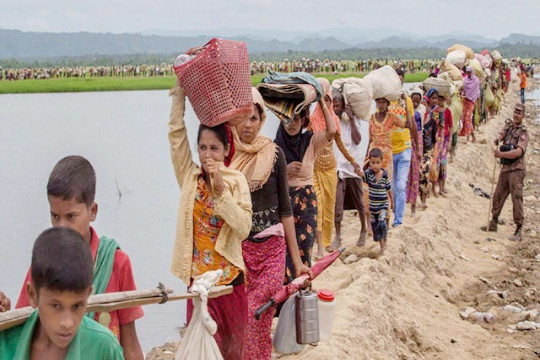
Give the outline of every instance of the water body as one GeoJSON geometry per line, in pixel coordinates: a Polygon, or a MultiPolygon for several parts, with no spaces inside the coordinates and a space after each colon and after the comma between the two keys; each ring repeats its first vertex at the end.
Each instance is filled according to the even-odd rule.
{"type": "MultiPolygon", "coordinates": [[[[98,234],[115,238],[130,256],[136,283],[139,289],[151,289],[160,282],[180,293],[186,290],[181,281],[170,274],[170,263],[175,233],[178,203],[180,194],[171,163],[167,136],[170,102],[167,91],[149,91],[27,94],[0,95],[0,210],[0,287],[15,303],[30,263],[33,242],[42,231],[50,226],[46,187],[49,174],[58,160],[67,155],[82,155],[92,163],[97,175],[96,201],[99,206],[98,218],[93,225],[98,234]]],[[[145,352],[162,343],[179,339],[178,328],[185,323],[185,302],[181,301],[158,305],[144,306],[145,317],[137,321],[138,334],[145,352]]],[[[185,113],[188,135],[194,152],[198,121],[189,105],[185,113]]],[[[269,112],[263,133],[273,139],[278,126],[278,120],[269,112]]],[[[416,84],[406,84],[405,89],[416,84]]]]}

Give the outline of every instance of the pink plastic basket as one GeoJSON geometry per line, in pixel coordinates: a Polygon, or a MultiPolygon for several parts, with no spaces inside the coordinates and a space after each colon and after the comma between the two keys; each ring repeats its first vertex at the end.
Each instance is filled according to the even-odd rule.
{"type": "Polygon", "coordinates": [[[215,126],[228,121],[233,123],[251,116],[253,107],[249,62],[246,43],[215,38],[202,47],[190,49],[187,53],[197,56],[186,63],[173,67],[200,122],[208,126],[215,126]]]}

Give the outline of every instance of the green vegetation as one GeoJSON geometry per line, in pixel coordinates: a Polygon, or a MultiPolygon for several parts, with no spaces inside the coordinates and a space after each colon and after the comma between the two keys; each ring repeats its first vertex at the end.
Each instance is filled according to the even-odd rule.
{"type": "MultiPolygon", "coordinates": [[[[115,91],[140,90],[152,90],[169,89],[174,85],[176,77],[170,76],[168,77],[149,77],[127,78],[70,78],[39,80],[34,80],[0,81],[0,94],[19,93],[39,93],[64,92],[115,91]]],[[[330,82],[338,78],[349,77],[363,77],[366,73],[344,73],[342,74],[314,74],[315,76],[327,78],[330,82]]],[[[405,76],[405,82],[420,82],[427,78],[428,73],[412,73],[405,76]]],[[[253,87],[262,81],[263,75],[259,74],[251,77],[253,87]]]]}

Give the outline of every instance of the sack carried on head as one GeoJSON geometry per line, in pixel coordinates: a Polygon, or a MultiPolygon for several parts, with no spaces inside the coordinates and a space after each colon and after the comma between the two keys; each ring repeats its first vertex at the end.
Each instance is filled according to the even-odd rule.
{"type": "Polygon", "coordinates": [[[397,73],[391,66],[385,65],[383,67],[373,71],[366,76],[364,80],[369,82],[373,90],[373,99],[385,98],[389,101],[395,101],[399,99],[402,89],[401,81],[397,73]]]}
{"type": "Polygon", "coordinates": [[[345,105],[349,104],[351,107],[354,114],[357,118],[365,120],[369,118],[373,97],[373,90],[370,82],[366,81],[365,79],[355,78],[344,78],[340,79],[337,79],[332,82],[332,88],[339,89],[343,96],[344,97],[345,105]]]}

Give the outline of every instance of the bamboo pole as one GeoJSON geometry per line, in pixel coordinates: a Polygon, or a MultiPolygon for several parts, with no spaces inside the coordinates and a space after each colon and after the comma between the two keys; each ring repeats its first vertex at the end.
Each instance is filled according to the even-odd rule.
{"type": "MultiPolygon", "coordinates": [[[[184,300],[196,298],[200,295],[194,293],[180,294],[172,294],[173,289],[163,287],[150,290],[137,290],[133,291],[109,293],[96,295],[91,295],[88,300],[87,312],[98,312],[111,311],[138,306],[163,303],[170,301],[184,300]],[[164,302],[164,293],[168,295],[164,302]]],[[[25,307],[0,314],[0,331],[8,329],[24,323],[35,310],[31,307],[25,307]]],[[[233,286],[216,286],[210,290],[208,297],[214,298],[229,294],[233,292],[233,286]]]]}

